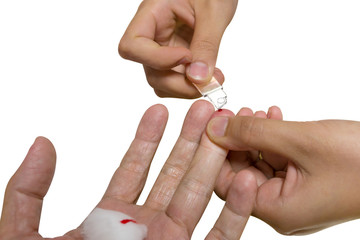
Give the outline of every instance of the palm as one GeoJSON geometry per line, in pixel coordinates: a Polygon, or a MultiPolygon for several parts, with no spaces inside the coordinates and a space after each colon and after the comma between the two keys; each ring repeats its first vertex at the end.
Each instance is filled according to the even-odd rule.
{"type": "Polygon", "coordinates": [[[164,211],[156,210],[146,206],[140,206],[130,203],[130,204],[118,199],[114,198],[108,198],[101,201],[97,207],[121,212],[129,214],[139,222],[146,225],[148,228],[148,239],[182,239],[188,236],[186,229],[175,223],[173,219],[167,215],[164,211]]]}

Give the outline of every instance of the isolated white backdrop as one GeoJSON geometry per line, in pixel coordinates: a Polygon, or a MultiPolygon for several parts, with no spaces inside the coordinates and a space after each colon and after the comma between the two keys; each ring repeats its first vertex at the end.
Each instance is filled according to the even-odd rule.
{"type": "MultiPolygon", "coordinates": [[[[147,84],[141,65],[121,59],[116,51],[118,42],[141,1],[117,1],[113,0],[89,1],[14,0],[0,2],[0,204],[8,180],[19,165],[36,136],[41,135],[48,137],[56,146],[58,157],[56,174],[49,192],[45,199],[40,231],[43,236],[54,237],[78,226],[100,199],[110,179],[131,141],[143,112],[152,104],[161,103],[168,107],[170,114],[168,127],[153,163],[144,193],[148,192],[179,133],[184,116],[193,100],[159,99],[147,84]]],[[[221,45],[217,66],[222,69],[226,77],[224,86],[229,98],[228,108],[235,112],[243,106],[265,110],[273,104],[282,108],[286,120],[304,121],[333,118],[360,120],[358,83],[360,79],[360,2],[347,0],[240,0],[236,15],[226,32],[221,45]]],[[[358,239],[360,235],[360,221],[352,221],[309,236],[295,237],[300,240],[321,239],[358,239]]],[[[282,236],[261,221],[251,217],[242,239],[280,239],[296,238],[282,236]]],[[[193,239],[203,239],[215,220],[223,204],[215,195],[194,234],[193,239]]],[[[146,198],[143,194],[140,203],[146,198]]]]}

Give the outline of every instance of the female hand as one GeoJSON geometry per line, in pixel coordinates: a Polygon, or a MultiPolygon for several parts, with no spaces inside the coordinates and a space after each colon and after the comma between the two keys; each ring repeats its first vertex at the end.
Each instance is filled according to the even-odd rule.
{"type": "Polygon", "coordinates": [[[191,83],[203,83],[210,80],[213,75],[222,84],[224,80],[224,77],[219,69],[215,68],[216,60],[219,47],[222,36],[225,30],[235,13],[238,0],[144,0],[139,7],[138,11],[129,25],[119,44],[119,53],[124,58],[139,62],[143,64],[148,82],[158,96],[163,97],[193,98],[201,96],[191,83]]]}
{"type": "Polygon", "coordinates": [[[282,234],[308,234],[339,223],[358,218],[360,214],[360,174],[360,150],[358,140],[360,133],[360,123],[352,121],[330,120],[311,122],[289,122],[272,119],[259,118],[239,115],[235,117],[221,117],[211,120],[206,130],[213,141],[223,147],[235,151],[230,154],[232,158],[237,156],[242,151],[257,151],[261,152],[261,157],[253,160],[251,165],[247,159],[237,157],[237,168],[229,168],[221,174],[217,184],[219,195],[225,197],[226,191],[231,184],[230,178],[238,171],[245,169],[256,176],[259,185],[253,214],[269,224],[282,234]],[[224,173],[234,171],[227,180],[224,173]]]}

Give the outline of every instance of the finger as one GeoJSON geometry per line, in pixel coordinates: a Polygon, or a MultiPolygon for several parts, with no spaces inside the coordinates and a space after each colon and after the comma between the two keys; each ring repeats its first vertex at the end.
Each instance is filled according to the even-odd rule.
{"type": "MultiPolygon", "coordinates": [[[[191,234],[200,218],[208,203],[212,194],[217,176],[218,176],[227,154],[227,150],[222,148],[210,141],[206,134],[203,134],[199,146],[189,167],[185,175],[181,181],[166,211],[167,214],[177,222],[186,227],[189,234],[191,234]]],[[[215,115],[232,115],[231,111],[223,111],[215,113],[215,115]]]]}
{"type": "Polygon", "coordinates": [[[252,117],[245,117],[238,116],[230,118],[226,117],[215,118],[210,121],[207,128],[207,133],[214,142],[222,146],[231,150],[253,150],[268,151],[286,157],[296,159],[298,154],[306,154],[308,151],[307,147],[309,142],[313,141],[309,135],[304,131],[306,127],[306,123],[280,121],[271,119],[264,119],[252,117]]]}
{"type": "Polygon", "coordinates": [[[231,164],[229,161],[225,161],[216,180],[215,185],[214,191],[218,197],[224,200],[226,199],[226,196],[228,192],[228,190],[231,184],[233,179],[236,175],[236,173],[233,169],[231,164]]]}
{"type": "MultiPolygon", "coordinates": [[[[216,181],[215,187],[215,191],[216,193],[220,198],[225,200],[226,196],[226,195],[234,177],[235,177],[236,173],[237,172],[243,169],[250,167],[249,161],[247,159],[248,157],[245,152],[230,152],[227,157],[229,160],[224,163],[222,167],[218,177],[216,181]],[[236,161],[231,161],[231,159],[236,159],[236,161]]],[[[253,116],[253,112],[250,108],[244,107],[239,110],[239,112],[235,115],[240,116],[253,116]]]]}
{"type": "Polygon", "coordinates": [[[280,108],[276,106],[271,106],[273,107],[270,107],[267,114],[267,118],[277,120],[283,120],[283,116],[282,112],[280,108]]]}
{"type": "MultiPolygon", "coordinates": [[[[306,209],[306,204],[304,204],[304,199],[308,199],[311,194],[312,188],[304,187],[299,182],[304,182],[304,176],[292,162],[289,162],[288,168],[285,177],[276,177],[269,180],[262,185],[258,190],[256,200],[254,205],[253,214],[256,217],[261,219],[271,225],[278,231],[285,234],[290,234],[292,230],[296,229],[300,226],[293,226],[297,224],[299,219],[299,214],[308,212],[313,210],[308,210],[304,211],[303,209],[306,209]],[[293,210],[298,208],[300,205],[302,210],[295,215],[293,210]]],[[[313,224],[308,224],[313,226],[313,224]]]]}
{"type": "Polygon", "coordinates": [[[232,183],[227,196],[226,203],[221,213],[212,230],[211,230],[205,240],[221,239],[236,240],[240,239],[247,222],[251,214],[255,201],[256,196],[257,188],[256,178],[251,171],[244,170],[238,173],[234,179],[232,183]]]}
{"type": "Polygon", "coordinates": [[[266,119],[267,118],[267,114],[263,111],[256,111],[254,115],[256,117],[266,119]]]}
{"type": "Polygon", "coordinates": [[[0,232],[7,232],[13,236],[34,233],[38,231],[43,199],[49,188],[54,174],[56,161],[56,155],[55,150],[51,142],[47,139],[43,137],[38,137],[33,144],[24,160],[9,182],[5,194],[0,228],[0,232]]]}
{"type": "Polygon", "coordinates": [[[221,39],[225,30],[235,13],[237,5],[237,0],[221,1],[223,0],[198,0],[194,1],[195,19],[196,17],[194,32],[190,47],[192,54],[192,63],[187,68],[186,73],[188,78],[195,83],[202,83],[210,80],[213,74],[221,39]]]}
{"type": "Polygon", "coordinates": [[[257,164],[254,165],[249,158],[246,152],[234,151],[229,153],[227,157],[229,160],[225,162],[218,177],[216,181],[215,188],[215,192],[221,199],[225,200],[232,182],[237,173],[245,169],[251,171],[256,178],[258,187],[267,181],[270,176],[273,176],[273,169],[267,170],[269,169],[263,169],[266,171],[260,171],[261,168],[257,164]]]}
{"type": "MultiPolygon", "coordinates": [[[[230,152],[227,157],[229,160],[224,163],[222,167],[218,177],[216,181],[215,187],[215,191],[216,193],[220,198],[225,200],[226,196],[226,195],[234,177],[235,177],[237,171],[250,167],[249,161],[247,159],[246,153],[242,152],[230,152]],[[234,165],[234,161],[230,162],[231,159],[236,159],[235,163],[236,165],[235,167],[234,165]]],[[[253,112],[250,108],[244,107],[239,110],[239,112],[235,115],[240,116],[253,116],[253,112]]]]}
{"type": "MultiPolygon", "coordinates": [[[[277,175],[275,176],[279,176],[279,174],[287,165],[287,159],[282,158],[279,156],[270,152],[262,152],[262,155],[265,160],[266,161],[261,161],[263,166],[257,166],[260,170],[266,163],[265,169],[262,170],[268,169],[268,173],[267,176],[270,177],[275,174],[277,175]],[[271,159],[275,159],[275,161],[273,160],[271,159]]],[[[273,106],[268,109],[267,118],[270,119],[279,120],[283,120],[283,116],[281,111],[280,108],[276,107],[277,106],[273,106]]]]}
{"type": "Polygon", "coordinates": [[[146,180],[149,167],[163,134],[168,117],[167,109],[162,105],[154,105],[145,112],[139,124],[135,137],[123,159],[119,167],[114,174],[105,193],[104,198],[113,198],[121,200],[128,203],[134,203],[138,198],[142,190],[146,180]]]}
{"type": "MultiPolygon", "coordinates": [[[[254,113],[254,117],[265,119],[267,118],[267,114],[263,111],[257,111],[254,113]]],[[[255,150],[253,150],[249,151],[250,154],[252,159],[256,161],[258,161],[259,155],[259,151],[255,150]]],[[[262,162],[261,164],[263,164],[262,162]]]]}
{"type": "MultiPolygon", "coordinates": [[[[250,150],[249,153],[252,160],[253,158],[254,163],[252,164],[257,167],[256,168],[260,170],[260,175],[258,170],[257,172],[255,168],[251,168],[256,176],[258,181],[257,181],[259,186],[268,178],[270,178],[274,176],[274,171],[272,167],[265,161],[259,161],[259,156],[260,152],[256,150],[250,150]],[[266,178],[264,179],[264,174],[266,178]]],[[[252,116],[252,111],[246,108],[242,108],[238,114],[238,116],[252,116]]],[[[258,111],[254,113],[254,117],[265,119],[269,116],[263,111],[258,111]]],[[[270,108],[269,111],[270,113],[272,108],[270,108]]],[[[275,115],[272,117],[275,117],[276,113],[275,115]]]]}
{"type": "Polygon", "coordinates": [[[173,149],[163,167],[153,187],[145,204],[145,206],[161,211],[166,209],[179,183],[187,170],[199,144],[203,132],[204,132],[206,125],[214,111],[214,107],[207,101],[197,101],[192,105],[187,114],[179,137],[173,149]]]}
{"type": "MultiPolygon", "coordinates": [[[[191,99],[196,98],[201,96],[200,94],[193,85],[185,76],[183,73],[177,71],[171,70],[165,70],[161,71],[148,67],[144,66],[145,73],[148,81],[149,85],[154,88],[155,93],[160,97],[171,97],[191,99]]],[[[216,68],[214,74],[221,85],[224,81],[224,76],[220,70],[216,68]]]]}
{"type": "Polygon", "coordinates": [[[165,70],[161,71],[148,67],[144,66],[145,73],[149,84],[154,89],[156,94],[161,97],[170,97],[185,98],[189,99],[199,97],[200,93],[196,89],[185,77],[185,75],[176,71],[170,70],[165,70]]]}
{"type": "Polygon", "coordinates": [[[249,108],[244,107],[242,108],[241,108],[237,114],[237,116],[253,116],[253,111],[249,108]]]}
{"type": "MultiPolygon", "coordinates": [[[[155,69],[169,69],[180,64],[185,64],[191,61],[192,57],[190,50],[185,47],[175,46],[174,47],[168,46],[162,46],[158,43],[155,40],[157,29],[159,27],[156,19],[153,13],[155,6],[150,5],[149,1],[144,1],[140,6],[135,16],[129,25],[122,38],[119,44],[118,50],[120,55],[124,58],[138,62],[155,69]]],[[[164,21],[170,23],[174,21],[172,11],[168,5],[164,5],[162,10],[164,21]]]]}

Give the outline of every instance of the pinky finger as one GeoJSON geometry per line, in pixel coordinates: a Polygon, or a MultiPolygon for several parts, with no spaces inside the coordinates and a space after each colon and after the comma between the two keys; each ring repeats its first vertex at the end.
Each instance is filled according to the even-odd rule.
{"type": "Polygon", "coordinates": [[[268,109],[267,117],[268,119],[283,120],[283,116],[282,112],[280,108],[276,106],[273,106],[268,109]]]}
{"type": "Polygon", "coordinates": [[[232,183],[227,196],[226,203],[222,211],[213,228],[209,233],[206,238],[206,240],[214,240],[221,239],[236,240],[240,239],[250,215],[251,215],[256,196],[257,189],[257,185],[256,178],[253,173],[247,170],[243,170],[238,173],[234,179],[232,183]]]}

